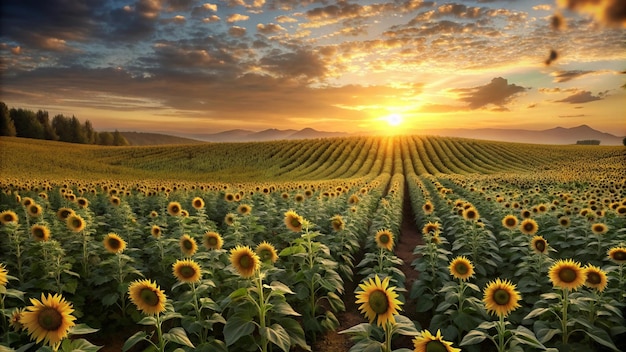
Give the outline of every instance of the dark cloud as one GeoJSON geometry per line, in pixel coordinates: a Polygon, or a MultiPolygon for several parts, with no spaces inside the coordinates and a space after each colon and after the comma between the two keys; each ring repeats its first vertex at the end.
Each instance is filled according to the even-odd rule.
{"type": "Polygon", "coordinates": [[[307,50],[302,49],[298,51],[278,54],[272,53],[262,58],[260,62],[263,68],[277,76],[310,80],[323,78],[328,71],[324,62],[319,56],[312,52],[307,50]]]}
{"type": "Polygon", "coordinates": [[[558,4],[569,9],[584,13],[592,14],[597,21],[606,25],[626,27],[626,1],[622,0],[559,0],[558,4]]]}
{"type": "Polygon", "coordinates": [[[110,38],[116,38],[121,41],[134,41],[148,38],[155,33],[162,8],[161,0],[137,0],[133,5],[129,5],[111,10],[107,20],[110,26],[109,31],[110,38]]]}
{"type": "Polygon", "coordinates": [[[514,96],[527,90],[528,89],[514,84],[509,84],[507,80],[501,77],[497,77],[492,79],[490,83],[485,85],[471,88],[458,89],[452,90],[461,94],[461,100],[468,103],[468,107],[471,109],[476,109],[484,107],[490,104],[496,105],[498,107],[502,107],[513,99],[514,96]]]}
{"type": "Polygon", "coordinates": [[[599,96],[593,96],[591,92],[587,91],[580,91],[566,98],[556,101],[558,102],[574,104],[581,104],[599,100],[603,99],[599,96]]]}
{"type": "Polygon", "coordinates": [[[268,24],[261,24],[261,23],[256,26],[258,32],[264,34],[273,34],[278,33],[282,31],[283,31],[287,30],[279,24],[270,23],[268,24]]]}
{"type": "Polygon", "coordinates": [[[571,71],[557,71],[551,74],[554,78],[554,82],[560,83],[565,82],[581,77],[585,75],[594,73],[594,71],[573,70],[571,71]]]}

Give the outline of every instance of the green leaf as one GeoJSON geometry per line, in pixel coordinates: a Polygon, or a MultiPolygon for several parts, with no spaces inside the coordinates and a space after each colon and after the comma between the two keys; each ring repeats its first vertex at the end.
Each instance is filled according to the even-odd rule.
{"type": "Polygon", "coordinates": [[[550,310],[550,308],[536,308],[527,315],[524,318],[524,320],[533,318],[541,315],[546,312],[550,310]]]}
{"type": "Polygon", "coordinates": [[[133,335],[126,340],[122,348],[122,351],[127,351],[133,347],[133,346],[139,342],[147,339],[147,333],[143,331],[139,331],[133,335]]]}
{"type": "Polygon", "coordinates": [[[255,324],[250,317],[250,319],[244,319],[240,316],[235,315],[230,318],[226,323],[224,327],[223,332],[226,343],[228,347],[238,341],[241,337],[250,335],[254,331],[255,327],[255,324]]]}
{"type": "Polygon", "coordinates": [[[244,287],[242,287],[232,292],[229,296],[230,299],[235,300],[239,298],[241,298],[247,295],[248,289],[244,287]]]}
{"type": "Polygon", "coordinates": [[[24,301],[24,292],[19,290],[13,289],[6,289],[5,293],[6,297],[9,297],[19,299],[20,301],[24,301]]]}
{"type": "Polygon", "coordinates": [[[519,342],[539,349],[545,349],[545,346],[540,342],[532,331],[525,327],[520,325],[513,332],[514,336],[518,339],[519,342]]]}
{"type": "Polygon", "coordinates": [[[459,346],[472,345],[480,343],[487,338],[491,336],[487,334],[487,333],[480,330],[472,330],[464,336],[459,346]]]}
{"type": "Polygon", "coordinates": [[[138,322],[138,324],[142,325],[155,326],[156,326],[157,322],[155,317],[153,316],[145,316],[143,319],[138,322]]]}
{"type": "Polygon", "coordinates": [[[610,337],[607,332],[603,330],[596,327],[594,327],[591,329],[583,330],[588,336],[598,343],[613,350],[618,352],[620,351],[613,343],[610,337]]]}
{"type": "Polygon", "coordinates": [[[277,324],[273,324],[270,326],[260,330],[260,334],[268,339],[268,340],[276,345],[285,352],[289,352],[291,342],[289,334],[285,330],[281,325],[277,324]]]}
{"type": "Polygon", "coordinates": [[[338,295],[333,292],[328,292],[327,294],[327,298],[330,305],[332,311],[337,312],[344,311],[345,309],[345,305],[342,299],[338,295]]]}
{"type": "Polygon", "coordinates": [[[279,313],[277,314],[285,315],[300,316],[301,314],[297,312],[286,302],[276,302],[278,303],[274,303],[274,305],[272,308],[272,312],[279,313]]]}
{"type": "Polygon", "coordinates": [[[87,324],[82,323],[74,326],[70,328],[68,333],[70,336],[75,335],[84,335],[94,333],[100,330],[98,329],[89,327],[87,324]]]}
{"type": "Polygon", "coordinates": [[[183,345],[193,348],[195,347],[189,339],[184,329],[180,327],[175,327],[171,329],[167,332],[168,333],[163,334],[163,338],[168,341],[174,342],[183,345]]]}
{"type": "Polygon", "coordinates": [[[80,352],[95,352],[102,348],[102,346],[97,346],[84,339],[64,339],[61,348],[63,351],[80,352]]]}
{"type": "Polygon", "coordinates": [[[340,331],[337,333],[342,334],[346,333],[349,334],[353,334],[357,335],[361,334],[365,334],[369,335],[369,331],[371,330],[371,325],[368,323],[361,323],[345,330],[340,331]]]}
{"type": "Polygon", "coordinates": [[[272,291],[277,291],[281,293],[294,294],[294,293],[289,287],[282,283],[278,281],[272,281],[269,287],[270,289],[271,287],[272,291]]]}
{"type": "Polygon", "coordinates": [[[415,325],[409,318],[402,315],[397,315],[393,318],[395,318],[396,322],[395,326],[393,327],[393,331],[398,334],[406,336],[417,336],[419,333],[415,327],[415,325]]]}
{"type": "Polygon", "coordinates": [[[110,306],[114,304],[118,301],[119,297],[120,296],[116,293],[109,293],[102,296],[101,300],[102,304],[106,307],[110,306]]]}

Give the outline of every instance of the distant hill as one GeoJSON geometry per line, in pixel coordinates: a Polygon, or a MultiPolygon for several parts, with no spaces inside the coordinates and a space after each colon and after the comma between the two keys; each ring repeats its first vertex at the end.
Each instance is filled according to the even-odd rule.
{"type": "Polygon", "coordinates": [[[175,144],[192,144],[203,143],[202,141],[186,138],[163,134],[152,133],[136,132],[120,132],[132,146],[156,145],[175,144]]]}
{"type": "Polygon", "coordinates": [[[490,128],[478,129],[440,129],[427,131],[430,134],[453,137],[459,137],[486,140],[492,140],[512,142],[540,144],[575,144],[580,140],[599,140],[602,145],[622,145],[622,141],[624,137],[619,137],[611,134],[598,131],[586,125],[582,125],[577,127],[569,128],[558,127],[544,130],[502,129],[494,129],[490,128]]]}
{"type": "Polygon", "coordinates": [[[349,136],[350,134],[342,132],[330,132],[318,131],[311,128],[307,128],[300,130],[295,130],[291,129],[285,130],[281,130],[272,128],[257,132],[247,130],[237,129],[211,134],[197,134],[189,135],[190,137],[205,141],[214,142],[251,142],[277,140],[309,139],[335,137],[349,136]]]}

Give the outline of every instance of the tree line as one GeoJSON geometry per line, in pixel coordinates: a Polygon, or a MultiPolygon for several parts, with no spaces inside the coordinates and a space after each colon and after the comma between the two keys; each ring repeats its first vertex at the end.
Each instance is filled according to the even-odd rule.
{"type": "Polygon", "coordinates": [[[9,109],[4,102],[0,102],[0,136],[22,137],[26,138],[41,139],[83,144],[92,144],[114,146],[119,146],[130,145],[126,139],[119,131],[109,132],[96,132],[88,119],[82,124],[76,116],[68,117],[58,113],[51,120],[47,111],[39,110],[36,112],[20,108],[17,109],[13,108],[9,109]]]}

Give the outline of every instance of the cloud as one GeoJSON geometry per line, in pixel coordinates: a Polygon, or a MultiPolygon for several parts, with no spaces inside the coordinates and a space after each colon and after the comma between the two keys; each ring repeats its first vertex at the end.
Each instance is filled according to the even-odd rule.
{"type": "Polygon", "coordinates": [[[587,91],[580,91],[566,98],[556,101],[558,102],[574,104],[581,104],[599,100],[603,99],[599,96],[593,96],[591,92],[587,91]]]}
{"type": "Polygon", "coordinates": [[[241,37],[245,35],[246,33],[246,28],[238,26],[233,26],[229,28],[228,32],[231,36],[236,37],[241,37]]]}
{"type": "Polygon", "coordinates": [[[626,1],[622,0],[557,0],[558,5],[563,8],[567,8],[570,10],[574,10],[583,13],[591,14],[597,21],[605,25],[626,27],[626,1]]]}
{"type": "Polygon", "coordinates": [[[232,23],[240,21],[246,21],[251,17],[249,16],[236,13],[235,13],[228,16],[226,21],[229,23],[232,23]]]}
{"type": "Polygon", "coordinates": [[[583,76],[586,75],[594,73],[594,71],[573,70],[571,71],[557,71],[550,74],[554,77],[554,82],[561,83],[569,81],[583,76]]]}
{"type": "Polygon", "coordinates": [[[266,25],[259,23],[256,28],[259,33],[266,34],[271,34],[278,33],[282,31],[286,31],[286,29],[280,25],[278,24],[270,23],[266,25]]]}
{"type": "Polygon", "coordinates": [[[273,53],[260,59],[260,63],[263,68],[278,77],[285,77],[308,80],[323,78],[327,73],[326,65],[320,57],[313,52],[302,49],[297,51],[279,54],[273,53]]]}
{"type": "Polygon", "coordinates": [[[491,104],[501,108],[508,103],[518,94],[527,90],[528,89],[514,84],[508,84],[507,80],[501,77],[496,77],[491,80],[491,82],[485,85],[471,88],[454,89],[453,91],[460,93],[460,99],[468,104],[469,109],[476,109],[484,107],[491,104]]]}

